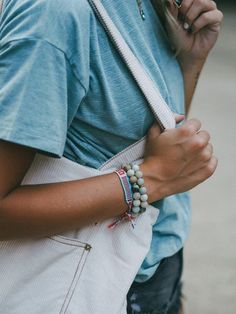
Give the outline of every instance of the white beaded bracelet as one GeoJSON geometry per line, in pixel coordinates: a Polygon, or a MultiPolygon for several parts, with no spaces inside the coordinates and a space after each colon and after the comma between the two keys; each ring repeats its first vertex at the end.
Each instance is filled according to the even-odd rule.
{"type": "Polygon", "coordinates": [[[142,171],[140,169],[139,165],[135,164],[126,164],[121,167],[126,171],[128,177],[132,188],[133,195],[133,204],[130,210],[132,215],[136,216],[141,214],[146,211],[146,209],[148,206],[148,199],[147,190],[145,186],[143,185],[145,184],[142,171]]]}

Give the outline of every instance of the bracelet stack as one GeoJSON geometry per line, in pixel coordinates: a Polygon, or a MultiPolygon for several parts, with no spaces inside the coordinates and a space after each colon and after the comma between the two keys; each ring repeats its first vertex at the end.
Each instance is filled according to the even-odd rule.
{"type": "Polygon", "coordinates": [[[131,223],[134,228],[134,219],[146,211],[146,209],[148,206],[148,199],[147,190],[144,184],[145,184],[142,171],[140,169],[139,165],[133,164],[124,164],[121,169],[114,171],[118,175],[124,192],[125,200],[128,206],[128,210],[122,215],[113,223],[108,228],[113,228],[119,223],[124,220],[128,219],[131,223]]]}
{"type": "Polygon", "coordinates": [[[131,209],[131,213],[134,215],[139,215],[146,211],[146,209],[148,206],[148,201],[147,203],[148,198],[146,186],[145,188],[144,183],[143,174],[140,170],[140,168],[138,165],[128,164],[129,165],[124,165],[123,169],[125,170],[130,182],[131,186],[132,195],[133,201],[131,209]]]}

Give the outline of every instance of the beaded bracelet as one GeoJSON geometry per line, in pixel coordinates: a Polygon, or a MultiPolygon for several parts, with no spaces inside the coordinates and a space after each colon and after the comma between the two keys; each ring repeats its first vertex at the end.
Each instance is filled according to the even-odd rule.
{"type": "Polygon", "coordinates": [[[140,169],[139,165],[135,164],[127,164],[129,165],[125,165],[122,167],[126,172],[128,177],[131,184],[133,195],[133,205],[131,208],[131,213],[134,215],[139,215],[146,211],[146,209],[148,206],[148,199],[147,190],[144,184],[143,174],[140,170],[140,169]]]}
{"type": "Polygon", "coordinates": [[[139,166],[135,164],[124,164],[121,169],[114,171],[119,177],[124,191],[125,199],[128,206],[128,210],[112,223],[108,228],[114,228],[118,224],[124,220],[129,220],[134,228],[135,224],[134,223],[134,219],[138,216],[145,212],[148,205],[148,199],[147,190],[144,184],[143,174],[140,170],[139,166]]]}

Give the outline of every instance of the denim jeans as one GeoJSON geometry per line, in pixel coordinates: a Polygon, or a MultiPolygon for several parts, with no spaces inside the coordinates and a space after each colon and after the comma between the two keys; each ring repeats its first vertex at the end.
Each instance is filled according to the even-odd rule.
{"type": "Polygon", "coordinates": [[[134,282],[131,287],[128,293],[127,298],[127,314],[179,314],[181,306],[181,279],[183,264],[183,250],[181,250],[172,256],[162,260],[156,272],[148,281],[141,283],[134,282]]]}

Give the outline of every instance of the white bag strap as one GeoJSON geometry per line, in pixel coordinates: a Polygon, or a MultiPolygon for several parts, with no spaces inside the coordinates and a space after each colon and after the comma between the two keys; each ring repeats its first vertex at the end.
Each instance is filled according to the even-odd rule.
{"type": "Polygon", "coordinates": [[[175,124],[176,125],[174,116],[168,105],[167,105],[160,92],[157,86],[150,77],[133,52],[126,42],[106,11],[100,0],[88,0],[88,1],[108,34],[130,71],[134,78],[144,95],[147,101],[150,106],[155,117],[162,129],[175,128],[175,124]]]}

